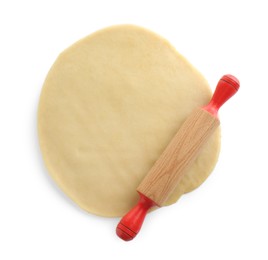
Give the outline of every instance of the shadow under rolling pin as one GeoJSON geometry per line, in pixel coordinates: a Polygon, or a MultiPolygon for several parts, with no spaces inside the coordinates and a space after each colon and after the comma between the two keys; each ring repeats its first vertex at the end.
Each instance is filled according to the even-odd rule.
{"type": "Polygon", "coordinates": [[[211,100],[207,106],[197,109],[188,117],[172,140],[146,176],[137,188],[140,198],[139,203],[123,217],[117,226],[116,231],[117,235],[122,239],[126,241],[132,240],[137,234],[141,228],[142,224],[147,213],[150,208],[156,206],[161,207],[178,184],[187,170],[193,163],[197,157],[201,149],[211,136],[220,123],[217,114],[220,107],[231,97],[238,91],[240,85],[238,79],[231,75],[225,75],[219,81],[211,100]]]}

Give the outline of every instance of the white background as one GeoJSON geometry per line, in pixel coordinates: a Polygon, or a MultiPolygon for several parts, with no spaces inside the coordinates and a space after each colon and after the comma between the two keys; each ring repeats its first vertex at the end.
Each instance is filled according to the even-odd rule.
{"type": "Polygon", "coordinates": [[[0,0],[0,165],[0,259],[120,259],[235,259],[268,259],[268,166],[267,140],[268,38],[268,8],[267,1],[228,1],[189,1],[139,1],[105,1],[101,0],[45,1],[8,1],[0,0]],[[222,126],[222,148],[219,161],[212,175],[199,189],[185,196],[175,205],[161,209],[149,215],[139,236],[131,242],[126,243],[116,237],[114,230],[119,219],[107,219],[88,214],[81,210],[61,192],[47,174],[39,150],[36,127],[36,117],[38,101],[43,82],[50,67],[60,52],[77,40],[103,27],[124,23],[140,25],[156,32],[170,41],[207,79],[213,90],[220,76],[226,73],[232,73],[240,79],[242,89],[220,111],[222,126]]]}

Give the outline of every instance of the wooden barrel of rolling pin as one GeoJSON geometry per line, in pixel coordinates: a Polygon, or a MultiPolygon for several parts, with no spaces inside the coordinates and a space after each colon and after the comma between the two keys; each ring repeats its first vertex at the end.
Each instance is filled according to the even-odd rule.
{"type": "Polygon", "coordinates": [[[162,154],[138,187],[137,190],[140,195],[140,199],[137,205],[129,212],[125,215],[119,223],[116,230],[118,236],[126,241],[131,240],[136,236],[140,229],[147,212],[151,207],[156,206],[161,207],[168,197],[179,183],[185,173],[195,160],[203,147],[211,136],[220,123],[217,114],[220,107],[232,96],[236,93],[239,88],[239,82],[234,76],[226,75],[220,79],[212,98],[208,105],[202,108],[198,108],[188,117],[162,154]]]}

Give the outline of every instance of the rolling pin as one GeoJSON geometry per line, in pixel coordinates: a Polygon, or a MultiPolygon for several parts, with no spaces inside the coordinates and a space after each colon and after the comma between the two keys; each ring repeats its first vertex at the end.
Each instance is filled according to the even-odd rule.
{"type": "Polygon", "coordinates": [[[162,154],[137,188],[140,198],[136,206],[127,213],[121,220],[117,226],[116,231],[117,235],[122,239],[126,241],[132,240],[140,230],[145,217],[149,209],[156,206],[161,207],[173,191],[189,168],[193,163],[199,154],[202,148],[206,143],[220,123],[217,113],[220,107],[231,97],[238,91],[240,85],[238,80],[233,75],[225,75],[220,80],[217,85],[216,89],[209,104],[192,112],[180,128],[177,133],[168,145],[162,154]]]}

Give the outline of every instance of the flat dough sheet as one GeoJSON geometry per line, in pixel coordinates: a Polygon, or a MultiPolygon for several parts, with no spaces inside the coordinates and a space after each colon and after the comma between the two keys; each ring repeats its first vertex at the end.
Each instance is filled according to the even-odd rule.
{"type": "MultiPolygon", "coordinates": [[[[82,208],[97,215],[109,217],[122,216],[138,201],[137,187],[187,117],[195,108],[207,104],[211,96],[210,88],[202,75],[163,38],[143,28],[127,25],[123,25],[103,29],[79,41],[61,53],[47,75],[41,94],[38,113],[38,126],[39,138],[42,154],[49,173],[61,189],[82,208]]],[[[220,130],[217,130],[196,161],[166,203],[168,205],[176,202],[181,195],[196,188],[206,179],[213,169],[218,158],[220,147],[220,130]]]]}

